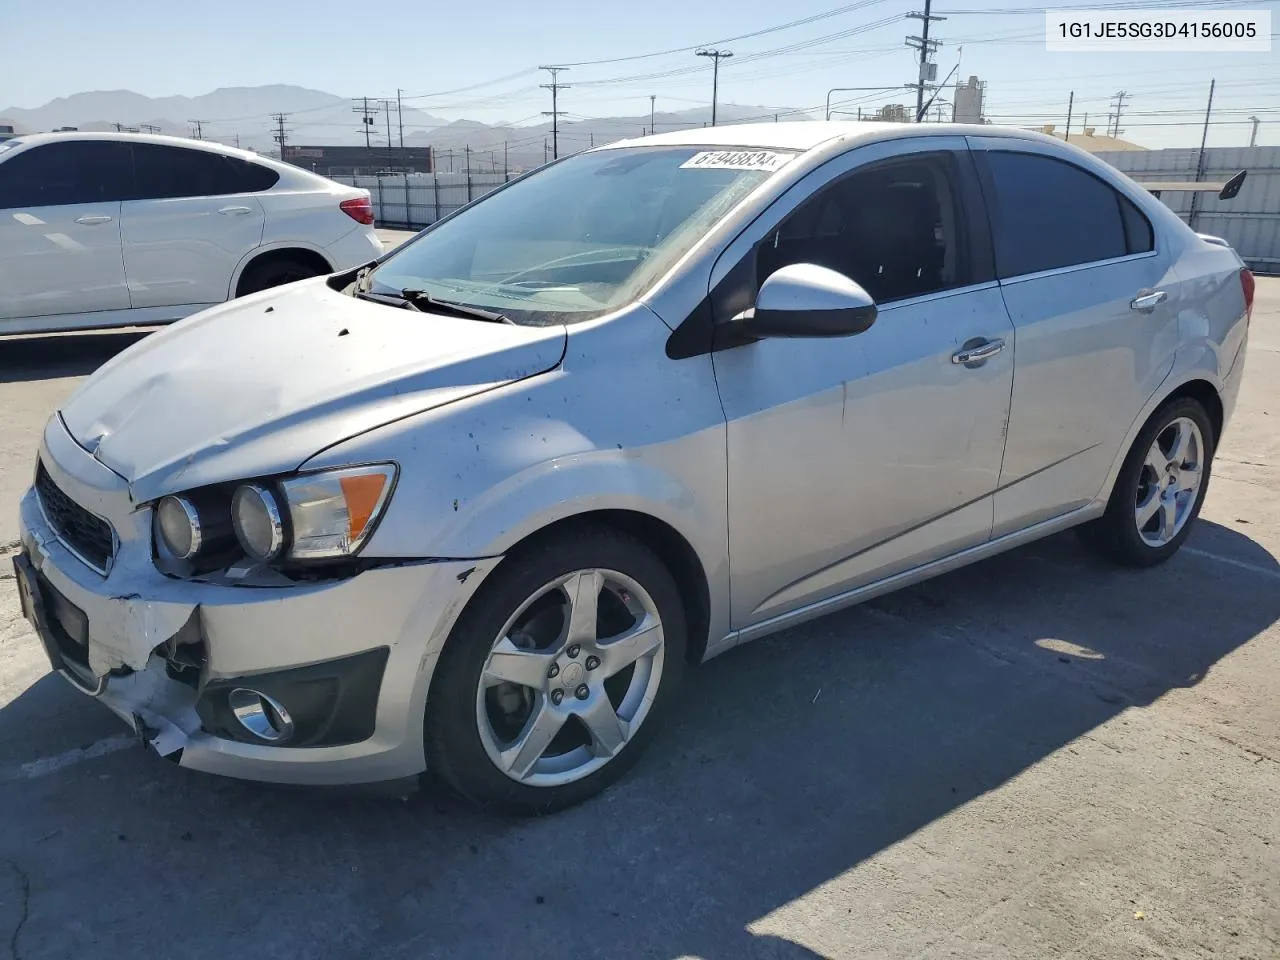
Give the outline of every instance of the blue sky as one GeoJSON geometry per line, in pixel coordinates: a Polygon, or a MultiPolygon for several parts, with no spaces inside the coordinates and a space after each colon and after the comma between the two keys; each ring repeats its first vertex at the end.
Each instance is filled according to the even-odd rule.
{"type": "MultiPolygon", "coordinates": [[[[570,63],[560,107],[573,117],[648,114],[650,93],[662,111],[709,103],[710,65],[686,49],[813,16],[813,21],[722,44],[736,54],[720,70],[720,100],[773,108],[820,108],[830,87],[894,87],[914,79],[913,55],[902,39],[920,26],[902,15],[923,5],[915,0],[802,0],[786,4],[749,0],[651,0],[621,4],[590,0],[427,4],[417,0],[381,0],[364,8],[347,0],[223,0],[214,4],[127,0],[128,15],[104,16],[101,0],[67,0],[45,4],[0,0],[0,23],[6,23],[5,67],[0,80],[0,105],[31,107],[86,89],[128,89],[151,96],[200,95],[218,87],[292,83],[346,96],[392,96],[402,87],[413,105],[447,118],[533,123],[550,105],[538,64],[570,63]],[[815,16],[842,7],[855,7],[831,16],[815,16]]],[[[1259,144],[1280,144],[1280,48],[1253,54],[1090,54],[1045,52],[1043,8],[995,0],[935,0],[934,11],[949,18],[935,25],[940,79],[959,61],[959,76],[977,75],[988,83],[987,113],[997,122],[1064,124],[1069,91],[1075,90],[1074,130],[1087,112],[1090,126],[1104,127],[1110,96],[1122,89],[1130,93],[1121,135],[1151,147],[1198,145],[1209,79],[1218,80],[1210,145],[1247,145],[1250,114],[1260,117],[1259,144]]],[[[908,98],[892,89],[839,95],[871,107],[908,98]]],[[[1249,3],[1249,8],[1271,10],[1274,32],[1280,29],[1280,1],[1249,3]]]]}

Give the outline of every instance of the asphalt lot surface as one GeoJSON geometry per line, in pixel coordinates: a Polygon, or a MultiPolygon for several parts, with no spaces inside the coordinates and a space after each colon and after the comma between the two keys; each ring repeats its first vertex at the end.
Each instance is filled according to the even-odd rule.
{"type": "MultiPolygon", "coordinates": [[[[1121,572],[1087,554],[1068,533],[737,650],[687,674],[682,710],[630,776],[603,797],[554,818],[512,822],[476,814],[432,786],[409,800],[231,782],[180,770],[142,751],[106,710],[53,676],[19,612],[11,578],[0,581],[0,957],[220,957],[383,957],[1026,958],[1230,957],[1270,960],[1280,953],[1280,282],[1260,279],[1241,404],[1220,449],[1203,516],[1184,550],[1161,569],[1121,572]]],[[[16,535],[15,513],[42,421],[83,375],[137,337],[136,333],[0,342],[0,543],[16,535]]]]}

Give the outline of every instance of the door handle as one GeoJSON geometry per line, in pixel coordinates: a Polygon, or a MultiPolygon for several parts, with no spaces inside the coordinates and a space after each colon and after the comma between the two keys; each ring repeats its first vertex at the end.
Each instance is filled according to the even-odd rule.
{"type": "Polygon", "coordinates": [[[218,214],[236,216],[250,214],[252,211],[250,207],[244,206],[229,206],[218,209],[218,214]]]}
{"type": "Polygon", "coordinates": [[[94,216],[85,216],[77,218],[74,222],[84,225],[97,225],[111,222],[113,217],[104,215],[96,215],[94,216]]]}
{"type": "Polygon", "coordinates": [[[1141,312],[1153,310],[1157,306],[1167,300],[1167,293],[1164,291],[1156,291],[1139,295],[1130,301],[1130,308],[1141,312]]]}
{"type": "Polygon", "coordinates": [[[995,339],[973,346],[964,348],[952,355],[952,364],[967,365],[981,363],[997,355],[1004,350],[1006,345],[1004,339],[995,339]]]}

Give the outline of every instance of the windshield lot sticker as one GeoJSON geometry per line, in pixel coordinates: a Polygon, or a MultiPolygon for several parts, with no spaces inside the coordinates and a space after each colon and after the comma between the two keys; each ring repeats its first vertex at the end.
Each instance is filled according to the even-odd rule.
{"type": "Polygon", "coordinates": [[[767,151],[704,151],[696,154],[682,164],[680,168],[726,169],[749,170],[772,172],[782,168],[792,159],[794,155],[767,151]]]}

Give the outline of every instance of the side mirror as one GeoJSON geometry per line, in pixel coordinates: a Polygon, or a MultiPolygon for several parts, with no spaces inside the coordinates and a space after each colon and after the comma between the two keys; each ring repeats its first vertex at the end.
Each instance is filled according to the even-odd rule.
{"type": "Polygon", "coordinates": [[[815,264],[801,263],[782,267],[767,278],[759,290],[755,308],[734,319],[735,324],[743,334],[755,338],[841,337],[861,333],[871,326],[877,315],[876,303],[860,285],[839,272],[815,264]]]}

